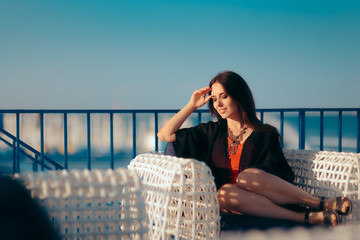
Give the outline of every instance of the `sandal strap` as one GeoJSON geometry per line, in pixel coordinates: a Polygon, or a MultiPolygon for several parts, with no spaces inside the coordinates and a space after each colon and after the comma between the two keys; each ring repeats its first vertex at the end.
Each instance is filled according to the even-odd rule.
{"type": "Polygon", "coordinates": [[[340,197],[336,197],[336,212],[341,215],[349,215],[352,211],[352,202],[349,198],[345,197],[344,198],[340,197]],[[346,211],[347,212],[342,212],[342,207],[344,202],[345,202],[347,201],[349,202],[349,206],[346,211]]]}
{"type": "Polygon", "coordinates": [[[320,201],[319,208],[320,211],[324,211],[324,205],[325,197],[320,197],[320,201]]]}
{"type": "Polygon", "coordinates": [[[331,218],[334,214],[336,217],[336,225],[340,224],[339,223],[339,216],[336,212],[332,211],[328,210],[330,211],[325,211],[323,212],[324,216],[324,224],[328,226],[332,226],[331,218]]]}
{"type": "Polygon", "coordinates": [[[311,225],[309,221],[309,217],[310,211],[307,211],[305,214],[305,216],[304,221],[305,225],[311,225]]]}
{"type": "Polygon", "coordinates": [[[342,213],[341,209],[342,207],[343,202],[344,202],[341,197],[336,197],[336,211],[342,213]]]}

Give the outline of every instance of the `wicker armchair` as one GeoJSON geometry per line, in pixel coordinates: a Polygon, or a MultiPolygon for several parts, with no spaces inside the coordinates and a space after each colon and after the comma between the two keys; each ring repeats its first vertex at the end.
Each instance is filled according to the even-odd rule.
{"type": "Polygon", "coordinates": [[[55,171],[36,173],[25,173],[17,176],[31,192],[32,196],[40,200],[40,204],[47,210],[51,219],[57,227],[63,239],[84,239],[88,240],[117,239],[147,239],[148,233],[145,207],[140,180],[135,172],[127,169],[116,169],[115,171],[111,170],[94,170],[90,171],[86,170],[80,171],[75,170],[69,171],[55,171]]]}
{"type": "Polygon", "coordinates": [[[153,153],[148,153],[139,155],[129,163],[128,168],[133,169],[138,173],[142,181],[146,194],[146,207],[150,224],[149,229],[149,239],[218,239],[220,231],[220,224],[219,205],[217,197],[217,192],[211,171],[204,163],[191,159],[185,159],[153,153]]]}
{"type": "MultiPolygon", "coordinates": [[[[217,194],[210,170],[204,163],[191,159],[178,158],[173,156],[168,156],[158,153],[149,153],[140,155],[133,159],[128,167],[135,170],[139,175],[143,183],[146,194],[146,206],[150,223],[149,235],[151,239],[217,239],[219,232],[219,225],[220,213],[217,198],[217,194]]],[[[359,198],[360,194],[360,154],[302,150],[284,150],[285,155],[296,176],[295,182],[299,187],[316,196],[332,197],[341,195],[349,197],[353,202],[353,211],[350,216],[342,217],[342,221],[347,225],[359,224],[360,220],[359,198]]]]}
{"type": "Polygon", "coordinates": [[[351,215],[342,217],[342,223],[360,223],[360,158],[360,154],[340,152],[314,151],[308,150],[284,150],[284,153],[287,160],[295,173],[295,182],[299,187],[315,196],[333,197],[338,196],[345,196],[350,198],[353,203],[353,210],[351,215]]]}

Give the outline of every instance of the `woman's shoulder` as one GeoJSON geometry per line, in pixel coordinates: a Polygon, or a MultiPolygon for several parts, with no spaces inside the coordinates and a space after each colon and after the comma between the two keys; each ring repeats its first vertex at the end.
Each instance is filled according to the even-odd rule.
{"type": "Polygon", "coordinates": [[[263,124],[262,126],[255,129],[254,130],[252,134],[254,137],[255,138],[271,138],[275,137],[280,138],[280,135],[277,129],[271,125],[267,124],[263,124]]]}
{"type": "Polygon", "coordinates": [[[218,130],[222,128],[223,124],[219,122],[215,121],[208,121],[210,122],[201,123],[192,127],[178,129],[177,134],[184,134],[188,133],[193,134],[204,134],[206,135],[211,134],[218,131],[218,130]]]}
{"type": "Polygon", "coordinates": [[[217,128],[226,126],[226,121],[219,121],[221,122],[215,121],[208,121],[210,122],[202,123],[201,123],[195,127],[208,128],[217,128]]]}
{"type": "Polygon", "coordinates": [[[210,136],[213,136],[223,132],[226,131],[227,127],[226,122],[222,121],[218,122],[219,121],[210,121],[208,122],[202,123],[196,126],[189,129],[193,134],[198,134],[210,136]]]}

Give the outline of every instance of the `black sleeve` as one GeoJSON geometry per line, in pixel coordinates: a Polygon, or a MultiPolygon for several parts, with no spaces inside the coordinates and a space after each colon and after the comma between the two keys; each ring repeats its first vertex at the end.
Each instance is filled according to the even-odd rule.
{"type": "Polygon", "coordinates": [[[262,140],[261,147],[257,148],[258,154],[255,154],[255,158],[250,162],[250,167],[255,167],[263,170],[269,173],[277,176],[289,182],[294,182],[294,174],[291,168],[287,162],[284,156],[280,143],[278,134],[274,132],[269,132],[264,134],[264,138],[262,140]]]}
{"type": "Polygon", "coordinates": [[[179,129],[176,133],[176,139],[173,144],[176,156],[180,157],[189,158],[193,158],[201,161],[205,161],[207,157],[208,152],[210,143],[209,141],[214,128],[214,122],[210,122],[208,123],[204,123],[199,125],[195,127],[179,129]]]}

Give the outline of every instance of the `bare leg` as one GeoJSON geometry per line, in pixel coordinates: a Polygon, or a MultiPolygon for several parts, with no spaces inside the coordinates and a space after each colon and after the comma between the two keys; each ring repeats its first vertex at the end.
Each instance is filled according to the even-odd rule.
{"type": "MultiPolygon", "coordinates": [[[[312,196],[312,195],[274,175],[267,173],[262,170],[254,168],[250,168],[241,172],[238,177],[237,182],[237,186],[240,188],[257,193],[258,194],[264,196],[269,199],[276,204],[282,205],[283,204],[299,204],[303,205],[308,206],[314,209],[318,209],[320,204],[320,198],[312,196]]],[[[324,210],[335,210],[336,203],[335,199],[325,199],[324,210]]],[[[346,208],[349,207],[349,203],[345,202],[342,207],[342,211],[346,211],[346,208]]]]}
{"type": "Polygon", "coordinates": [[[319,207],[320,202],[319,198],[315,197],[299,188],[293,185],[274,175],[267,173],[262,170],[253,168],[249,168],[241,172],[238,177],[237,182],[237,187],[251,191],[266,197],[275,203],[280,205],[283,204],[299,204],[308,206],[315,209],[319,207]]]}
{"type": "MultiPolygon", "coordinates": [[[[271,218],[278,219],[290,220],[298,222],[303,223],[305,218],[305,213],[300,213],[289,210],[279,206],[267,198],[263,196],[256,193],[239,188],[235,185],[231,184],[225,184],[219,189],[218,193],[218,197],[221,210],[225,212],[229,212],[237,214],[246,214],[254,216],[271,218]]],[[[323,219],[324,217],[322,212],[314,212],[309,215],[310,223],[315,224],[323,224],[323,219]]],[[[336,224],[336,218],[331,220],[336,224]]]]}
{"type": "Polygon", "coordinates": [[[238,214],[245,214],[262,217],[266,217],[278,219],[284,219],[291,220],[299,222],[303,222],[305,214],[301,213],[297,213],[281,207],[275,204],[267,198],[252,192],[239,188],[235,185],[231,184],[225,184],[218,191],[219,195],[218,196],[221,209],[226,212],[230,212],[238,214]]]}

